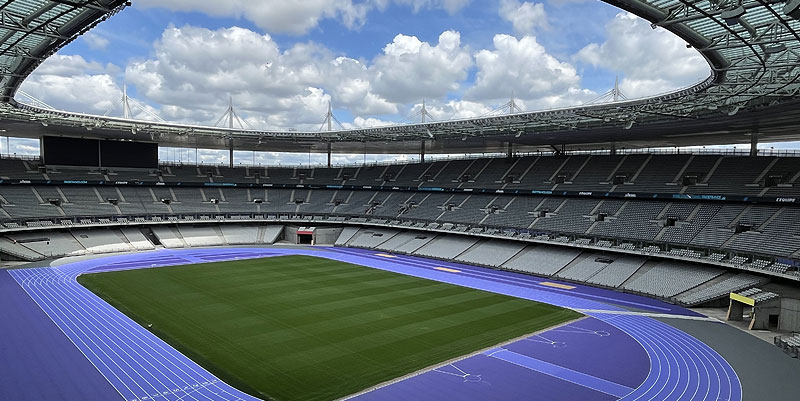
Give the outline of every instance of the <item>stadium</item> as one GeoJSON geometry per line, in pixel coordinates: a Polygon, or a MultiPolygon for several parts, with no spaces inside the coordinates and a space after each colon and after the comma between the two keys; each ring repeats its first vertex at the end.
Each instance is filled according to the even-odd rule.
{"type": "Polygon", "coordinates": [[[658,95],[629,100],[612,88],[610,101],[524,112],[511,98],[506,113],[433,121],[423,101],[415,122],[361,128],[340,126],[329,104],[321,130],[260,130],[245,126],[232,101],[217,126],[143,118],[130,110],[141,105],[123,91],[121,116],[64,111],[34,99],[19,88],[60,50],[125,15],[132,3],[119,0],[9,0],[0,5],[0,129],[4,136],[38,141],[38,156],[1,155],[0,173],[0,399],[5,400],[572,400],[799,400],[800,389],[800,153],[758,145],[800,141],[800,0],[603,0],[678,38],[708,64],[710,75],[693,85],[658,95]],[[319,155],[321,165],[261,165],[236,159],[255,151],[319,155]],[[215,150],[227,155],[225,164],[164,159],[158,149],[215,150]],[[382,154],[413,156],[405,161],[336,164],[336,156],[382,154]]]}

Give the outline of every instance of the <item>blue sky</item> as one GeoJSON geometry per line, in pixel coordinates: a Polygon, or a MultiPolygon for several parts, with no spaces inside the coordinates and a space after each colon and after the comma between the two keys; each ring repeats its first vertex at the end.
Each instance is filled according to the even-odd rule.
{"type": "MultiPolygon", "coordinates": [[[[482,115],[507,101],[512,92],[526,111],[585,103],[610,89],[616,76],[620,77],[622,90],[630,97],[648,96],[691,84],[709,75],[704,59],[667,31],[650,29],[649,24],[597,0],[555,0],[527,2],[516,0],[226,0],[139,0],[48,59],[22,86],[23,90],[56,108],[89,113],[121,115],[116,103],[125,84],[130,95],[148,106],[149,112],[170,121],[211,124],[225,111],[229,95],[250,126],[265,129],[318,130],[329,101],[346,128],[401,122],[420,109],[423,98],[436,120],[482,115]]],[[[137,118],[149,119],[148,113],[133,110],[137,118]]]]}
{"type": "MultiPolygon", "coordinates": [[[[213,31],[233,27],[240,27],[261,35],[266,34],[284,51],[298,44],[316,43],[336,55],[370,62],[399,34],[417,37],[420,41],[435,44],[443,31],[450,30],[460,33],[461,46],[473,53],[483,49],[492,49],[494,36],[499,34],[516,35],[512,22],[500,15],[501,2],[487,1],[457,1],[464,6],[447,10],[436,1],[420,2],[423,6],[416,7],[412,0],[399,3],[390,2],[385,8],[371,8],[357,26],[349,26],[340,17],[320,18],[316,24],[301,33],[272,29],[242,16],[210,12],[202,7],[173,7],[166,1],[151,0],[146,2],[138,2],[99,26],[83,38],[75,41],[60,51],[58,55],[77,55],[90,62],[116,66],[116,70],[106,71],[120,87],[125,81],[125,70],[129,64],[154,58],[155,46],[169,28],[200,27],[213,31]],[[97,38],[105,44],[98,48],[97,38]]],[[[540,5],[546,13],[546,23],[528,32],[516,33],[517,38],[527,35],[533,36],[549,55],[574,67],[579,75],[576,87],[590,91],[595,95],[605,92],[612,86],[615,76],[626,77],[626,73],[611,66],[594,65],[575,55],[588,45],[604,43],[608,38],[607,26],[621,11],[600,1],[558,0],[544,3],[529,2],[528,5],[540,5]]],[[[458,89],[446,91],[430,102],[462,99],[465,93],[475,82],[479,70],[474,65],[467,69],[465,79],[458,79],[458,89]]],[[[400,121],[410,114],[415,102],[405,101],[396,113],[374,113],[361,117],[374,117],[388,121],[400,121]]],[[[129,93],[159,110],[163,100],[148,97],[137,83],[127,79],[129,93]]],[[[358,113],[340,105],[332,98],[339,120],[351,122],[358,113]]],[[[576,104],[590,99],[591,93],[576,99],[565,99],[556,105],[576,104]]],[[[499,99],[482,99],[484,104],[494,106],[501,103],[499,99]]],[[[55,99],[45,99],[56,107],[66,103],[55,99]]],[[[659,89],[668,88],[673,82],[665,82],[659,89]]],[[[521,6],[527,3],[508,1],[513,5],[521,6]]],[[[531,104],[528,109],[542,108],[531,104]]],[[[67,104],[73,109],[81,105],[67,104]]],[[[685,79],[674,86],[686,84],[685,79]]]]}

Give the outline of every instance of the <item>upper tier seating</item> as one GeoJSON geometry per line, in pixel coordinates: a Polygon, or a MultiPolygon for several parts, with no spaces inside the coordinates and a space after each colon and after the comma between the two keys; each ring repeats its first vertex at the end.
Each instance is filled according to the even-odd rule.
{"type": "MultiPolygon", "coordinates": [[[[560,235],[568,242],[572,235],[591,238],[621,249],[652,245],[655,253],[674,245],[674,256],[699,257],[709,253],[743,253],[743,264],[762,254],[771,263],[777,259],[800,259],[800,209],[793,205],[687,201],[680,200],[573,198],[556,196],[527,196],[496,193],[494,189],[534,189],[558,191],[592,191],[739,194],[762,196],[800,197],[795,185],[800,176],[800,158],[754,157],[711,155],[659,155],[631,154],[614,156],[578,155],[440,161],[414,164],[334,168],[178,166],[161,166],[159,170],[43,168],[33,161],[0,159],[0,178],[107,181],[201,182],[205,183],[236,182],[259,184],[338,184],[476,188],[490,189],[489,193],[411,192],[341,189],[209,187],[170,186],[0,185],[0,221],[6,227],[42,226],[78,223],[84,217],[143,219],[153,217],[179,219],[181,215],[197,215],[205,219],[217,214],[265,215],[328,214],[361,218],[397,219],[414,226],[476,232],[508,229],[529,230],[532,237],[545,233],[560,235]]],[[[414,253],[437,243],[433,239],[402,242],[399,238],[386,247],[414,253]]],[[[614,271],[614,264],[598,270],[574,271],[582,279],[605,281],[604,271],[614,271]]],[[[199,237],[219,237],[208,243],[228,243],[226,232],[199,237]]],[[[164,232],[168,242],[187,243],[182,237],[164,232]]],[[[498,261],[475,261],[492,266],[498,261]]],[[[779,275],[791,269],[774,269],[779,275]]],[[[751,268],[772,272],[760,265],[751,268]]]]}
{"type": "Polygon", "coordinates": [[[631,154],[614,156],[599,155],[535,156],[507,159],[485,159],[440,161],[403,165],[321,168],[269,167],[167,166],[161,166],[159,170],[48,168],[40,171],[38,162],[9,159],[0,159],[0,179],[76,180],[192,182],[218,183],[222,182],[291,184],[298,183],[368,185],[390,185],[420,187],[446,187],[502,189],[527,189],[571,191],[599,191],[710,194],[729,194],[759,196],[800,196],[800,190],[795,185],[800,177],[800,158],[765,156],[753,157],[721,155],[657,155],[631,154]]]}

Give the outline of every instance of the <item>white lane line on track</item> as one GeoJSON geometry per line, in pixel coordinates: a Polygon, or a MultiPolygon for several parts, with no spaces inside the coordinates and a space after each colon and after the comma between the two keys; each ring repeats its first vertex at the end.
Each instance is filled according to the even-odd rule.
{"type": "MultiPolygon", "coordinates": [[[[622,317],[639,322],[652,322],[657,325],[660,331],[666,330],[672,335],[679,332],[690,339],[692,348],[701,349],[700,353],[692,351],[693,356],[686,353],[678,353],[661,343],[662,339],[652,333],[647,333],[641,329],[637,330],[622,324],[609,323],[620,328],[629,334],[638,333],[650,346],[644,346],[648,353],[658,359],[657,374],[651,378],[652,384],[645,393],[640,395],[637,399],[657,400],[665,397],[676,398],[680,395],[662,394],[667,391],[673,392],[681,384],[688,385],[691,379],[688,373],[681,373],[681,368],[685,366],[684,372],[690,369],[686,361],[688,357],[695,367],[699,361],[703,366],[703,370],[707,372],[708,384],[706,391],[711,390],[712,382],[717,382],[716,391],[718,395],[723,391],[720,375],[726,376],[730,389],[731,380],[727,372],[721,372],[716,368],[727,361],[721,362],[705,354],[709,351],[708,346],[672,327],[650,318],[657,317],[707,321],[717,322],[717,320],[703,317],[624,311],[600,310],[595,310],[595,315],[600,315],[609,320],[622,317]],[[713,370],[715,374],[708,373],[709,364],[713,370]],[[702,359],[697,361],[693,359],[702,359]]],[[[670,340],[670,344],[679,344],[684,340],[670,340]]],[[[701,374],[698,369],[696,374],[697,378],[701,374]]],[[[582,309],[587,312],[593,309],[582,309]]],[[[720,397],[708,398],[715,400],[720,397]]],[[[637,335],[632,335],[635,340],[637,335]]],[[[690,373],[694,376],[695,372],[690,373]]]]}
{"type": "MultiPolygon", "coordinates": [[[[77,289],[80,293],[81,290],[85,291],[82,286],[79,286],[75,281],[74,283],[74,278],[70,277],[65,277],[64,275],[54,274],[44,274],[50,277],[48,283],[52,285],[57,285],[59,288],[67,286],[72,286],[73,290],[77,289]]],[[[187,382],[187,386],[183,386],[171,380],[176,386],[169,387],[165,386],[163,387],[167,389],[172,391],[162,391],[158,394],[162,397],[165,393],[168,394],[171,392],[179,391],[180,388],[185,387],[191,386],[191,384],[187,382]]],[[[227,392],[224,388],[220,388],[224,394],[226,393],[234,397],[234,399],[240,400],[242,398],[236,395],[231,394],[227,392]]],[[[145,344],[155,351],[152,346],[152,345],[147,342],[147,339],[144,339],[145,344]]],[[[167,356],[170,357],[173,355],[169,355],[169,350],[163,348],[163,345],[161,345],[162,350],[167,352],[167,356]]],[[[186,372],[177,365],[175,366],[185,374],[186,372]]],[[[160,381],[157,376],[155,376],[151,371],[151,373],[157,381],[160,381]]],[[[205,397],[211,399],[207,395],[203,394],[199,394],[205,397]]],[[[131,323],[127,319],[123,319],[124,322],[131,323]]],[[[170,362],[174,362],[170,359],[174,358],[165,358],[170,362]]],[[[213,378],[212,382],[219,381],[215,378],[213,378]]],[[[183,394],[179,397],[184,397],[188,394],[183,394]]],[[[161,361],[159,361],[159,365],[160,364],[165,367],[161,361]]],[[[165,373],[162,371],[159,372],[163,375],[165,373]]],[[[125,386],[124,381],[120,380],[122,383],[125,386]]],[[[106,309],[105,314],[107,315],[108,311],[106,309]]],[[[196,379],[191,378],[193,382],[196,379]]],[[[215,393],[213,394],[219,396],[219,394],[215,393]]],[[[183,364],[186,365],[185,361],[183,361],[183,364]]],[[[206,381],[204,377],[202,381],[206,381]]],[[[223,385],[224,387],[228,387],[227,385],[223,385]]],[[[98,300],[94,299],[95,303],[98,300]]],[[[174,349],[170,348],[175,353],[174,349]]],[[[143,380],[147,381],[144,377],[143,380]]],[[[89,300],[91,304],[92,300],[89,300]]],[[[203,375],[197,375],[201,377],[203,375]]],[[[178,394],[172,394],[176,396],[178,394]]],[[[193,395],[192,398],[196,398],[193,395]]],[[[170,370],[170,372],[175,373],[170,370]]],[[[149,395],[152,396],[152,393],[149,395]]],[[[175,375],[179,377],[181,376],[175,375]]],[[[152,367],[156,368],[155,366],[152,367]]],[[[141,344],[138,345],[141,346],[141,344]]],[[[113,374],[113,369],[112,372],[113,374]]],[[[214,376],[209,376],[212,377],[214,376]]],[[[141,363],[140,364],[141,367],[141,363]]]]}
{"type": "MultiPolygon", "coordinates": [[[[740,395],[736,396],[731,377],[736,375],[732,370],[724,368],[726,363],[720,355],[691,336],[661,322],[645,318],[637,318],[632,315],[616,321],[624,324],[630,332],[647,343],[657,345],[659,353],[678,353],[682,360],[690,359],[697,362],[701,362],[707,378],[706,395],[702,398],[695,397],[696,391],[688,400],[741,400],[740,395]],[[709,391],[712,387],[711,382],[716,380],[716,394],[709,397],[709,391]],[[709,364],[714,371],[713,376],[708,370],[709,364]],[[727,379],[723,384],[722,375],[727,379]]],[[[649,390],[643,394],[639,394],[636,398],[632,398],[638,391],[623,400],[645,399],[649,400],[654,399],[662,400],[673,399],[680,400],[687,399],[683,393],[675,397],[661,394],[669,381],[666,382],[656,394],[652,394],[649,390]]],[[[700,369],[696,369],[696,374],[701,375],[700,369]]],[[[699,387],[702,380],[698,380],[697,387],[699,387]]],[[[691,381],[686,381],[687,389],[691,381]]],[[[654,387],[657,383],[653,383],[650,388],[654,387]]],[[[673,356],[677,362],[677,357],[673,356]]]]}
{"type": "MultiPolygon", "coordinates": [[[[20,273],[20,279],[15,274],[15,279],[26,292],[42,310],[56,325],[64,334],[87,358],[109,382],[120,394],[123,398],[127,399],[120,389],[93,360],[82,347],[78,346],[76,341],[80,341],[88,351],[92,353],[97,360],[105,365],[101,357],[97,354],[98,350],[94,349],[87,344],[84,339],[77,335],[72,327],[65,323],[60,315],[56,315],[54,311],[48,307],[47,308],[39,301],[38,296],[32,288],[27,288],[29,284],[22,285],[23,282],[30,282],[32,276],[43,274],[44,273],[37,273],[30,276],[27,271],[25,274],[20,273]],[[67,329],[71,332],[72,336],[67,333],[67,329]]],[[[135,391],[129,388],[123,379],[119,377],[113,369],[109,369],[111,373],[120,384],[125,387],[130,394],[134,395],[135,391]]]]}
{"type": "MultiPolygon", "coordinates": [[[[106,322],[110,323],[112,328],[123,329],[126,325],[130,330],[123,330],[122,333],[133,333],[135,342],[148,356],[160,356],[180,371],[183,375],[187,375],[194,384],[211,382],[216,384],[212,386],[202,386],[218,388],[223,393],[232,396],[234,400],[242,400],[243,395],[194,363],[188,364],[186,357],[170,346],[164,347],[165,343],[119,312],[75,281],[76,275],[63,279],[64,284],[72,286],[76,295],[80,296],[83,300],[94,306],[107,317],[106,322]],[[198,378],[191,377],[180,365],[184,365],[192,371],[198,378]],[[155,355],[144,348],[145,344],[155,355]],[[228,390],[234,391],[239,394],[232,394],[228,390]],[[155,348],[160,348],[161,352],[155,348]]],[[[188,385],[194,385],[185,381],[186,377],[179,375],[157,358],[155,359],[172,374],[181,379],[188,385]]],[[[217,399],[201,393],[200,395],[208,399],[217,399]]],[[[125,334],[126,339],[132,338],[125,334]]],[[[214,392],[215,397],[220,395],[214,392]]],[[[162,375],[165,371],[159,371],[162,375]]],[[[184,394],[181,399],[188,395],[184,394]]]]}
{"type": "Polygon", "coordinates": [[[693,316],[674,314],[666,314],[645,312],[627,311],[604,310],[598,309],[575,309],[575,311],[586,314],[594,315],[597,314],[620,315],[626,315],[641,316],[653,318],[664,318],[701,321],[720,322],[718,319],[712,317],[702,316],[693,316]]]}
{"type": "MultiPolygon", "coordinates": [[[[662,398],[652,398],[653,394],[647,391],[636,399],[684,399],[688,398],[694,400],[702,384],[701,376],[709,381],[705,387],[706,394],[703,399],[714,400],[727,393],[728,399],[735,393],[732,382],[735,380],[741,395],[741,384],[729,365],[718,354],[703,343],[691,336],[661,322],[651,319],[651,317],[717,321],[713,319],[699,317],[642,312],[582,309],[583,312],[594,314],[597,318],[615,326],[627,333],[644,347],[651,361],[651,371],[644,383],[648,383],[652,375],[654,380],[650,388],[655,388],[662,398]],[[683,366],[689,372],[685,384],[685,388],[677,388],[680,383],[680,370],[683,366]],[[717,397],[709,397],[713,380],[717,383],[717,397]],[[674,366],[679,379],[671,383],[671,374],[674,366]],[[692,378],[696,372],[692,370],[697,370],[697,384],[693,387],[688,387],[693,383],[692,378]],[[705,374],[698,369],[698,362],[703,367],[705,374]],[[681,350],[685,342],[689,343],[687,349],[681,350]],[[671,355],[677,348],[681,355],[671,355]],[[671,391],[667,398],[662,393],[666,391],[671,391]],[[662,363],[659,355],[663,356],[666,366],[662,363]],[[694,369],[687,364],[687,356],[694,369]],[[723,391],[723,383],[727,385],[727,391],[723,391]],[[646,347],[639,338],[645,338],[646,347]],[[711,374],[709,370],[709,364],[715,374],[711,374]],[[654,363],[653,357],[658,358],[658,362],[654,363]],[[655,373],[654,366],[659,370],[655,373]],[[666,389],[671,384],[671,390],[666,389]],[[666,372],[661,371],[666,368],[666,372]]],[[[64,273],[68,270],[69,274],[62,274],[54,269],[50,269],[54,274],[50,275],[49,279],[67,284],[74,282],[74,278],[92,266],[87,266],[82,268],[65,269],[64,273]]],[[[353,257],[363,257],[363,255],[349,255],[353,257]]],[[[631,395],[642,392],[635,391],[631,395]]],[[[125,323],[131,324],[126,318],[125,323]]],[[[186,393],[180,397],[187,397],[186,393]]],[[[158,344],[162,349],[164,345],[158,344]]],[[[43,275],[39,273],[36,277],[43,275]]],[[[328,259],[338,259],[332,257],[328,259]]]]}
{"type": "MultiPolygon", "coordinates": [[[[142,395],[135,395],[137,400],[152,394],[159,394],[161,390],[142,374],[149,374],[163,388],[168,388],[154,374],[132,356],[122,344],[114,341],[106,330],[92,321],[95,317],[93,313],[88,313],[82,306],[83,314],[75,314],[79,309],[72,309],[60,285],[54,285],[46,275],[32,283],[43,292],[47,292],[47,299],[54,303],[50,306],[56,309],[70,320],[70,324],[75,325],[86,336],[87,340],[109,357],[142,392],[142,395]],[[115,359],[127,365],[128,369],[116,363],[115,359]],[[109,355],[105,350],[109,350],[113,355],[109,355]],[[81,326],[85,327],[86,331],[82,330],[81,326]],[[136,374],[132,377],[129,372],[136,374]],[[146,389],[143,384],[151,389],[146,389]],[[135,376],[140,378],[136,381],[135,376]]],[[[118,341],[122,340],[117,336],[118,341]]]]}
{"type": "MultiPolygon", "coordinates": [[[[72,281],[63,283],[69,286],[72,291],[69,295],[75,300],[81,300],[92,307],[91,311],[95,313],[94,319],[101,330],[113,332],[118,331],[122,333],[122,339],[118,333],[113,334],[117,339],[121,340],[133,354],[143,360],[155,370],[147,370],[159,383],[163,385],[156,372],[173,385],[166,387],[166,391],[176,396],[175,392],[181,392],[179,389],[193,384],[186,380],[186,372],[171,360],[169,353],[165,354],[160,354],[153,348],[150,340],[140,335],[140,331],[135,327],[131,327],[132,331],[120,330],[125,319],[120,319],[112,314],[110,315],[108,310],[86,295],[87,290],[72,281]],[[163,362],[167,361],[183,373],[183,375],[178,374],[163,362]],[[149,361],[151,360],[156,361],[160,368],[149,361]],[[156,354],[146,350],[145,345],[152,351],[156,351],[156,354]],[[183,386],[177,381],[183,381],[183,386]]],[[[136,362],[141,366],[143,362],[136,362]]],[[[206,400],[210,398],[205,396],[206,400]]]]}

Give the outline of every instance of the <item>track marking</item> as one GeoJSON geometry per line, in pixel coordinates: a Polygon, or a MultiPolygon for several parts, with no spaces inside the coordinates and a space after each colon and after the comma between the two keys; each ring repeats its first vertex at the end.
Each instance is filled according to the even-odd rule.
{"type": "Polygon", "coordinates": [[[578,287],[564,284],[548,282],[541,282],[540,285],[550,287],[568,290],[572,290],[578,287]]]}
{"type": "Polygon", "coordinates": [[[703,316],[695,316],[672,314],[665,314],[645,312],[627,311],[599,310],[591,309],[574,309],[575,311],[586,314],[591,315],[603,314],[604,315],[626,315],[641,316],[653,318],[660,318],[677,319],[690,320],[714,322],[720,322],[718,318],[703,316]]]}
{"type": "Polygon", "coordinates": [[[461,271],[460,270],[443,267],[434,267],[435,270],[443,271],[453,273],[461,273],[461,271]]]}
{"type": "MultiPolygon", "coordinates": [[[[643,383],[633,392],[623,397],[624,400],[649,400],[653,399],[674,400],[741,400],[742,389],[736,373],[718,353],[693,337],[652,318],[660,318],[717,321],[702,317],[605,309],[601,307],[583,307],[573,304],[571,309],[586,313],[615,326],[629,335],[642,346],[650,359],[650,373],[643,383]]],[[[199,383],[216,378],[182,358],[166,344],[146,341],[138,351],[115,340],[119,352],[139,360],[108,361],[107,357],[114,356],[115,350],[91,347],[87,356],[98,355],[103,364],[111,362],[109,379],[121,382],[123,391],[137,393],[136,388],[146,389],[154,385],[166,387],[160,395],[165,398],[180,397],[192,399],[202,398],[217,400],[250,398],[229,388],[223,383],[217,382],[187,394],[180,382],[199,383]],[[137,375],[127,376],[123,369],[116,378],[114,373],[130,363],[155,368],[148,379],[140,380],[137,375]],[[143,361],[141,357],[152,356],[154,351],[168,358],[162,361],[143,361]]],[[[67,334],[78,335],[74,339],[69,335],[76,347],[88,340],[90,345],[96,343],[89,338],[81,338],[82,331],[89,327],[99,328],[113,320],[132,329],[137,328],[132,321],[117,321],[118,316],[102,306],[97,316],[84,323],[77,322],[71,316],[70,309],[85,313],[87,308],[94,309],[103,304],[84,292],[74,281],[76,277],[99,263],[84,261],[69,264],[61,268],[43,268],[19,274],[15,279],[34,299],[41,308],[56,314],[49,317],[67,334]],[[68,300],[80,302],[73,306],[63,302],[68,300]]],[[[527,293],[514,295],[524,299],[528,297],[569,307],[569,303],[554,294],[539,294],[535,287],[542,283],[530,281],[527,286],[536,296],[527,293]]],[[[135,331],[124,333],[98,333],[100,343],[110,339],[135,343],[141,333],[135,331]]],[[[433,367],[436,373],[460,376],[466,381],[473,381],[479,378],[461,374],[455,363],[463,358],[446,362],[447,366],[433,367]]],[[[470,276],[471,269],[464,269],[460,275],[438,275],[438,279],[458,281],[470,276]]],[[[438,270],[431,261],[414,263],[422,270],[438,270]]],[[[547,343],[548,339],[541,336],[530,336],[530,340],[547,343]]],[[[565,297],[573,297],[575,293],[556,289],[552,293],[563,292],[565,297]]],[[[197,251],[187,252],[168,252],[176,256],[188,253],[197,256],[197,251]]],[[[560,331],[570,331],[578,327],[567,326],[560,331]]],[[[483,288],[481,286],[458,284],[472,288],[483,288]]],[[[510,354],[502,350],[496,357],[510,354]]],[[[313,252],[314,256],[334,258],[313,252]]],[[[393,269],[374,265],[370,266],[387,270],[393,269]]],[[[401,256],[387,255],[400,261],[401,256]]],[[[597,332],[586,334],[603,335],[597,332]]],[[[163,261],[151,260],[157,264],[163,261]]]]}
{"type": "Polygon", "coordinates": [[[383,253],[379,253],[374,255],[388,258],[396,258],[396,256],[395,255],[385,254],[383,253]]]}
{"type": "Polygon", "coordinates": [[[618,397],[623,397],[634,391],[634,389],[623,385],[567,368],[505,349],[500,348],[491,350],[484,355],[547,375],[579,385],[597,391],[618,397]]]}

